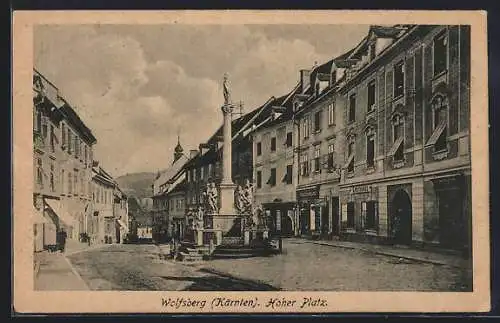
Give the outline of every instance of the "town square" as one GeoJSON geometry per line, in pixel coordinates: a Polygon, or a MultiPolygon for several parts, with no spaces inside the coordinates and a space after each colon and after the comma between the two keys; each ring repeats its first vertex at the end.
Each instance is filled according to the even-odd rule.
{"type": "MultiPolygon", "coordinates": [[[[471,35],[469,25],[396,25],[252,26],[144,26],[112,25],[38,26],[34,32],[33,103],[33,260],[35,290],[150,291],[472,291],[472,192],[470,126],[471,35]]],[[[322,307],[323,299],[303,299],[301,307],[322,307]]],[[[264,305],[271,308],[293,306],[278,297],[264,305]]],[[[168,299],[165,307],[189,301],[168,299]]]]}

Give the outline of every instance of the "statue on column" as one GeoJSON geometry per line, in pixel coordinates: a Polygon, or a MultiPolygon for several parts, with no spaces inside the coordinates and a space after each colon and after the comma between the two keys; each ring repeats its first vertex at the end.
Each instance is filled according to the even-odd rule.
{"type": "Polygon", "coordinates": [[[224,75],[223,87],[224,103],[225,105],[229,105],[231,102],[231,94],[229,81],[227,72],[224,75]]]}
{"type": "Polygon", "coordinates": [[[211,214],[218,213],[218,192],[214,182],[211,182],[207,184],[207,188],[205,193],[205,197],[206,201],[205,203],[208,209],[208,210],[211,214]]]}
{"type": "Polygon", "coordinates": [[[245,214],[252,214],[253,196],[253,186],[247,178],[245,185],[244,186],[238,185],[236,192],[236,206],[240,213],[245,214]]]}

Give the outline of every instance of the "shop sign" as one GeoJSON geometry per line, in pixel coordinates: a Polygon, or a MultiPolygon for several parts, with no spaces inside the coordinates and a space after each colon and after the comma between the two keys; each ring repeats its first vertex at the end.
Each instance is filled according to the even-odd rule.
{"type": "Polygon", "coordinates": [[[306,189],[297,191],[297,199],[302,200],[310,200],[319,199],[319,186],[315,186],[312,188],[306,189]]]}
{"type": "Polygon", "coordinates": [[[278,210],[276,213],[276,227],[277,231],[281,231],[281,212],[278,210]]]}
{"type": "Polygon", "coordinates": [[[353,187],[353,193],[356,194],[369,193],[371,187],[366,185],[364,186],[357,186],[353,187]]]}

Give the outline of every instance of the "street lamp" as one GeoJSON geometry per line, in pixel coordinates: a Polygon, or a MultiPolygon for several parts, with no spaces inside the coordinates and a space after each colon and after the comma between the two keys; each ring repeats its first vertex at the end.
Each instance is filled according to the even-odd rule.
{"type": "Polygon", "coordinates": [[[281,224],[281,212],[282,211],[278,210],[276,212],[276,229],[278,233],[279,237],[279,253],[282,253],[282,241],[281,224]]]}

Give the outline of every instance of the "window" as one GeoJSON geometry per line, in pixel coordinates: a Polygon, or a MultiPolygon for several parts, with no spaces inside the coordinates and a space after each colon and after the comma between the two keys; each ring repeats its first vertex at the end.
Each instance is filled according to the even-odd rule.
{"type": "Polygon", "coordinates": [[[392,119],[393,133],[393,146],[389,153],[390,157],[392,155],[394,161],[400,161],[404,160],[404,153],[403,149],[404,145],[404,120],[402,116],[398,115],[394,115],[392,119]]]}
{"type": "Polygon", "coordinates": [[[370,60],[371,60],[375,59],[376,55],[376,43],[374,42],[372,43],[371,43],[369,48],[370,60]]]}
{"type": "Polygon", "coordinates": [[[334,167],[334,144],[332,143],[328,145],[328,169],[333,169],[334,167]]]}
{"type": "Polygon", "coordinates": [[[43,189],[43,163],[41,158],[37,158],[37,166],[36,171],[37,177],[37,182],[43,189]]]}
{"type": "Polygon", "coordinates": [[[316,173],[320,172],[320,146],[319,144],[315,146],[314,147],[314,169],[316,173]]]}
{"type": "Polygon", "coordinates": [[[310,127],[309,129],[310,119],[308,115],[304,117],[303,122],[303,136],[304,138],[308,138],[310,134],[310,127]]]}
{"type": "Polygon", "coordinates": [[[60,180],[61,186],[61,193],[64,194],[66,193],[65,184],[65,172],[63,168],[61,171],[61,176],[60,180]]]}
{"type": "Polygon", "coordinates": [[[72,194],[73,189],[73,185],[72,176],[71,172],[68,172],[68,194],[72,194]]]}
{"type": "Polygon", "coordinates": [[[78,158],[79,152],[79,139],[77,135],[75,133],[74,135],[74,151],[75,155],[74,153],[75,158],[78,158]]]}
{"type": "Polygon", "coordinates": [[[68,128],[68,153],[70,154],[72,153],[73,139],[72,133],[68,128]]]}
{"type": "Polygon", "coordinates": [[[368,102],[367,111],[370,112],[374,110],[375,109],[376,91],[375,81],[373,79],[368,85],[368,102]]]}
{"type": "Polygon", "coordinates": [[[348,145],[348,152],[347,169],[348,173],[350,173],[354,172],[354,157],[355,149],[354,144],[354,139],[351,138],[348,145]]]}
{"type": "Polygon", "coordinates": [[[262,186],[262,173],[261,171],[257,171],[256,174],[257,188],[261,188],[262,186]]]}
{"type": "Polygon", "coordinates": [[[321,110],[317,111],[316,111],[314,115],[314,130],[315,132],[319,132],[321,129],[321,110]]]}
{"type": "Polygon", "coordinates": [[[354,202],[348,202],[347,205],[347,228],[354,228],[355,226],[354,202]]]}
{"type": "Polygon", "coordinates": [[[330,125],[334,125],[335,123],[335,102],[332,102],[328,107],[328,124],[330,125]]]}
{"type": "Polygon", "coordinates": [[[288,147],[292,147],[293,143],[293,134],[292,132],[288,132],[286,135],[286,146],[288,147]]]}
{"type": "Polygon", "coordinates": [[[378,211],[377,202],[375,201],[368,201],[366,202],[362,202],[362,216],[364,227],[364,229],[369,230],[376,230],[378,227],[378,211]]]}
{"type": "Polygon", "coordinates": [[[309,172],[309,166],[308,157],[307,153],[306,153],[301,156],[301,172],[302,176],[308,176],[309,172]]]}
{"type": "Polygon", "coordinates": [[[403,95],[404,93],[404,66],[403,62],[398,62],[394,67],[394,82],[393,80],[394,86],[394,97],[398,97],[403,95]]]}
{"type": "Polygon", "coordinates": [[[293,174],[293,165],[287,165],[286,168],[286,175],[285,180],[286,184],[292,184],[293,174]]]}
{"type": "Polygon", "coordinates": [[[75,195],[79,194],[78,193],[78,173],[76,170],[73,174],[74,180],[74,190],[73,190],[75,195]]]}
{"type": "Polygon", "coordinates": [[[62,149],[66,149],[67,140],[66,135],[66,128],[65,124],[62,124],[61,127],[61,133],[62,145],[62,149]]]}
{"type": "Polygon", "coordinates": [[[368,132],[367,133],[366,137],[367,143],[367,158],[366,163],[367,161],[367,167],[371,168],[374,167],[374,157],[375,151],[374,153],[375,145],[375,136],[372,129],[372,131],[368,132]]]}
{"type": "Polygon", "coordinates": [[[51,192],[55,192],[55,188],[54,175],[54,170],[55,172],[54,166],[52,163],[50,166],[50,188],[51,192]]]}
{"type": "Polygon", "coordinates": [[[447,143],[446,138],[447,134],[448,114],[448,103],[447,98],[441,95],[437,95],[432,101],[433,117],[433,133],[429,140],[429,144],[434,145],[434,151],[442,151],[447,149],[447,143]]]}
{"type": "Polygon", "coordinates": [[[442,73],[447,70],[448,59],[447,48],[447,37],[446,32],[443,32],[434,39],[433,50],[433,63],[434,75],[436,76],[442,73]]]}
{"type": "Polygon", "coordinates": [[[274,152],[276,151],[276,137],[272,137],[271,140],[271,151],[274,152]]]}
{"type": "Polygon", "coordinates": [[[42,119],[42,137],[45,144],[46,142],[46,140],[48,133],[47,119],[44,116],[42,119]]]}
{"type": "Polygon", "coordinates": [[[80,173],[80,193],[81,195],[85,195],[85,187],[84,174],[82,173],[80,173]]]}
{"type": "Polygon", "coordinates": [[[348,116],[349,122],[354,122],[355,120],[356,99],[356,95],[355,94],[351,94],[349,98],[349,111],[348,116]]]}
{"type": "Polygon", "coordinates": [[[204,178],[204,168],[202,165],[200,168],[200,179],[203,180],[204,178]]]}
{"type": "Polygon", "coordinates": [[[261,142],[258,142],[256,145],[257,154],[259,157],[262,153],[262,146],[261,142]]]}
{"type": "Polygon", "coordinates": [[[50,143],[51,151],[54,152],[55,150],[55,134],[53,125],[50,125],[50,143]]]}
{"type": "Polygon", "coordinates": [[[270,172],[270,176],[268,182],[269,185],[271,186],[275,186],[276,184],[276,168],[271,168],[270,172]]]}
{"type": "Polygon", "coordinates": [[[42,113],[40,109],[38,108],[36,108],[36,112],[35,129],[37,132],[41,133],[42,127],[42,113]]]}

